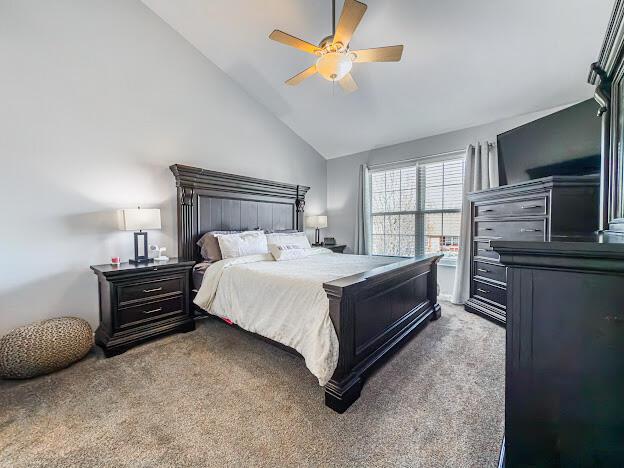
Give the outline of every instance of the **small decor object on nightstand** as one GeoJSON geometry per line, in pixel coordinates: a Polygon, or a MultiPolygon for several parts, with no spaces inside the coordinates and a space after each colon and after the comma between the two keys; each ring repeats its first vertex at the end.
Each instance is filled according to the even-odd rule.
{"type": "Polygon", "coordinates": [[[167,261],[170,259],[163,253],[167,252],[165,247],[160,247],[156,245],[150,245],[149,248],[150,251],[155,252],[155,256],[153,258],[154,261],[167,261]]]}
{"type": "Polygon", "coordinates": [[[331,237],[325,237],[323,241],[323,246],[327,246],[336,245],[336,242],[335,238],[331,237]]]}
{"type": "Polygon", "coordinates": [[[161,229],[160,209],[141,209],[140,207],[136,209],[125,209],[121,210],[120,227],[121,230],[134,231],[134,258],[129,260],[130,263],[137,264],[149,263],[154,260],[149,258],[148,249],[147,233],[142,230],[155,229],[161,229]]]}
{"type": "Polygon", "coordinates": [[[315,239],[314,246],[320,246],[320,229],[326,228],[328,227],[327,220],[327,216],[311,216],[307,218],[307,226],[315,229],[315,239]]]}

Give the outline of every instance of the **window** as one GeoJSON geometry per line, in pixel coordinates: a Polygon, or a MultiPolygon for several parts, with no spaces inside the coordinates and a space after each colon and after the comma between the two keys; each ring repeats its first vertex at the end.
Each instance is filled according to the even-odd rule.
{"type": "Polygon", "coordinates": [[[371,172],[372,255],[409,256],[436,253],[443,253],[444,263],[455,264],[459,249],[460,223],[464,169],[464,159],[455,158],[441,161],[419,163],[413,166],[397,169],[371,172]]]}

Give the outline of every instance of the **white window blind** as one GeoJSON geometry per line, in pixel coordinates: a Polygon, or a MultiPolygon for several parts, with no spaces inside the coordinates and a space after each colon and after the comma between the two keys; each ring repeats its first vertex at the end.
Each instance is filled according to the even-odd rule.
{"type": "Polygon", "coordinates": [[[432,253],[441,253],[445,255],[444,262],[455,263],[459,248],[460,223],[464,169],[464,159],[455,158],[441,161],[419,163],[403,168],[371,172],[372,254],[377,255],[404,256],[406,257],[432,253]]]}

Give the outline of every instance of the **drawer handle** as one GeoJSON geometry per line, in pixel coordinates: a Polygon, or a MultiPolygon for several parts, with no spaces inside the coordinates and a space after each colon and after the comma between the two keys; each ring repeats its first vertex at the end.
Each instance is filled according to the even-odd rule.
{"type": "Polygon", "coordinates": [[[485,273],[490,273],[490,270],[479,268],[478,267],[477,271],[485,273]]]}
{"type": "Polygon", "coordinates": [[[543,206],[539,205],[527,205],[525,206],[521,206],[521,209],[532,209],[543,208],[543,206]]]}
{"type": "Polygon", "coordinates": [[[530,229],[522,228],[521,227],[520,232],[541,232],[541,230],[539,229],[530,229]]]}
{"type": "Polygon", "coordinates": [[[162,308],[159,308],[155,309],[147,311],[143,311],[144,314],[150,314],[162,311],[162,308]]]}
{"type": "Polygon", "coordinates": [[[485,294],[489,293],[489,291],[479,288],[477,288],[477,291],[483,293],[487,293],[485,294]]]}
{"type": "Polygon", "coordinates": [[[158,287],[160,288],[149,289],[143,290],[143,293],[148,293],[160,291],[162,290],[162,287],[158,287]]]}
{"type": "Polygon", "coordinates": [[[492,212],[496,210],[492,209],[484,209],[481,211],[486,212],[492,212]]]}
{"type": "Polygon", "coordinates": [[[493,228],[484,228],[485,231],[493,231],[493,228]]]}

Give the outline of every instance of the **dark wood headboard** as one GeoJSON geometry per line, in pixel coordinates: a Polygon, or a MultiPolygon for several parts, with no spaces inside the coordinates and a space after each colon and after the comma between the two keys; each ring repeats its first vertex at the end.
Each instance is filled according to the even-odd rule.
{"type": "Polygon", "coordinates": [[[176,179],[177,195],[178,257],[187,260],[202,260],[196,242],[205,232],[217,230],[243,230],[258,229],[277,230],[296,229],[302,231],[305,202],[305,196],[310,187],[276,182],[175,164],[169,167],[176,179]]]}

